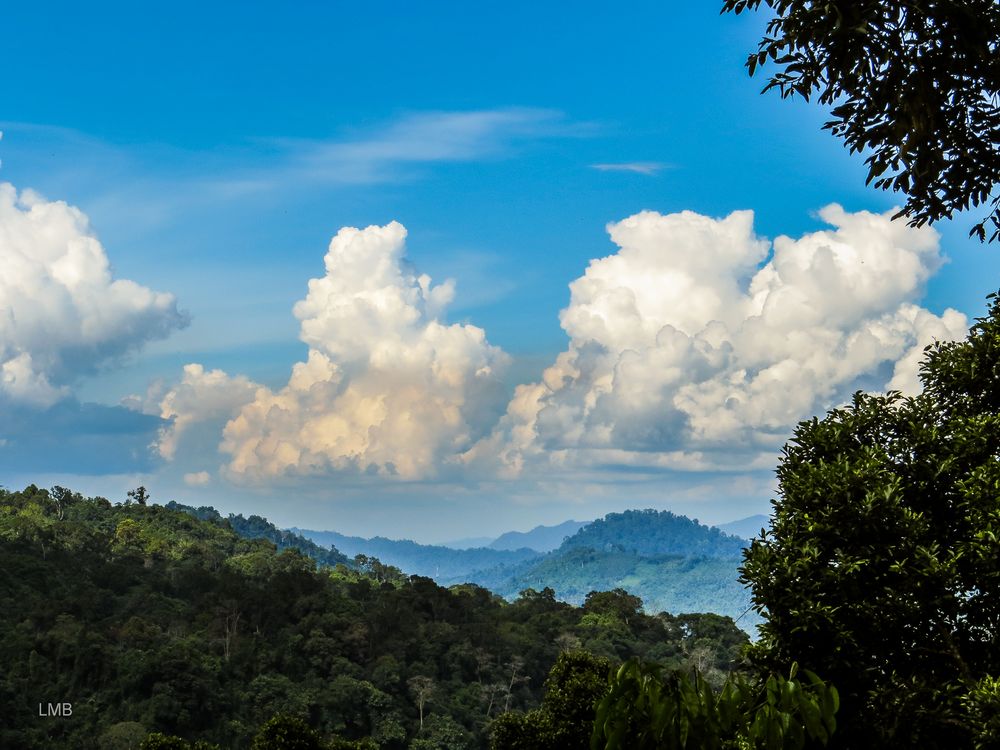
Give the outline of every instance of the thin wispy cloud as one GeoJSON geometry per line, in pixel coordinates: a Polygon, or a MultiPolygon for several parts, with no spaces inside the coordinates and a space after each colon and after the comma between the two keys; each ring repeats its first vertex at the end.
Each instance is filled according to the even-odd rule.
{"type": "Polygon", "coordinates": [[[529,141],[580,134],[581,127],[567,122],[561,113],[549,109],[512,108],[463,112],[428,112],[411,114],[359,138],[289,143],[289,168],[299,176],[323,182],[352,183],[378,182],[397,176],[400,167],[441,162],[465,162],[505,156],[529,141]]]}
{"type": "Polygon", "coordinates": [[[608,163],[599,163],[590,165],[591,168],[603,172],[630,172],[650,176],[654,176],[670,166],[664,163],[652,161],[642,161],[638,162],[608,163]]]}
{"type": "Polygon", "coordinates": [[[234,198],[257,192],[292,189],[307,186],[368,185],[413,180],[421,175],[420,169],[443,163],[464,163],[507,158],[534,142],[554,138],[585,137],[594,131],[593,124],[570,122],[560,111],[537,108],[505,108],[488,110],[419,112],[405,115],[380,127],[353,136],[311,140],[281,138],[266,141],[277,156],[268,165],[223,175],[209,183],[209,189],[221,196],[234,198]]]}
{"type": "Polygon", "coordinates": [[[435,164],[463,163],[510,158],[533,143],[554,138],[578,138],[590,136],[597,129],[594,124],[571,122],[558,110],[516,107],[462,112],[419,112],[408,114],[364,133],[316,140],[281,138],[264,141],[275,155],[268,164],[226,172],[201,184],[201,192],[223,199],[238,199],[252,194],[281,192],[308,187],[330,186],[375,185],[416,180],[435,164]]]}
{"type": "Polygon", "coordinates": [[[457,163],[506,158],[533,142],[545,139],[586,136],[593,128],[585,123],[571,123],[559,111],[536,108],[507,108],[503,109],[450,112],[444,111],[411,113],[371,130],[347,136],[313,139],[280,138],[262,140],[273,155],[268,164],[226,173],[205,183],[206,190],[220,198],[239,198],[253,193],[321,186],[370,185],[413,180],[420,176],[421,169],[444,163],[457,163]]]}
{"type": "Polygon", "coordinates": [[[445,111],[411,113],[375,129],[351,136],[312,140],[284,138],[263,140],[276,155],[268,165],[226,174],[209,182],[209,189],[221,196],[234,198],[261,191],[321,185],[366,185],[411,180],[419,176],[419,168],[441,163],[456,163],[505,158],[535,141],[553,138],[586,136],[593,128],[585,123],[571,123],[559,111],[534,108],[507,108],[503,109],[449,112],[445,111]]]}
{"type": "Polygon", "coordinates": [[[205,153],[162,146],[144,149],[158,157],[159,165],[151,165],[131,153],[71,129],[21,122],[0,122],[1,129],[14,131],[17,149],[41,154],[57,149],[75,166],[62,170],[50,180],[60,193],[73,193],[72,184],[100,185],[109,170],[116,176],[115,186],[92,195],[88,202],[115,212],[119,206],[134,215],[140,203],[152,223],[162,223],[175,213],[264,194],[270,197],[305,188],[369,185],[414,181],[436,164],[463,163],[510,158],[537,142],[553,139],[589,137],[598,130],[594,123],[571,121],[559,110],[523,107],[478,110],[411,112],[373,127],[335,134],[323,139],[257,138],[240,146],[216,147],[205,153]],[[77,152],[89,155],[84,162],[74,157],[77,152]]]}

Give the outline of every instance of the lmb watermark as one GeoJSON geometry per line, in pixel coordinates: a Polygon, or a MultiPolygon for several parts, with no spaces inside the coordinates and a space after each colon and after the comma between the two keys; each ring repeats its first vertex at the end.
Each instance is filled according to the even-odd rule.
{"type": "Polygon", "coordinates": [[[53,718],[58,717],[64,718],[72,716],[73,711],[71,702],[60,702],[56,703],[38,703],[39,717],[53,718]]]}

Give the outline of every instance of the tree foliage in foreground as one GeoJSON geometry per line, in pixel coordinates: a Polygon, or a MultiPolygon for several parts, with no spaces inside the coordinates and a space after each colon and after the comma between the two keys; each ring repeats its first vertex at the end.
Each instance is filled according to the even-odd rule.
{"type": "Polygon", "coordinates": [[[731,674],[719,690],[697,672],[666,671],[658,664],[631,659],[618,666],[583,651],[561,654],[549,676],[541,707],[525,714],[512,712],[501,715],[491,726],[492,750],[563,750],[567,748],[601,750],[721,750],[741,748],[747,750],[795,750],[825,746],[836,727],[837,691],[809,672],[800,679],[794,666],[789,678],[773,675],[754,679],[739,673],[731,674]]]}
{"type": "Polygon", "coordinates": [[[824,747],[835,732],[838,691],[810,672],[803,672],[804,679],[799,679],[797,665],[793,664],[788,678],[772,674],[763,679],[753,679],[738,673],[730,675],[720,691],[716,691],[697,673],[674,672],[664,675],[658,665],[641,663],[633,658],[621,666],[610,680],[610,688],[598,704],[591,746],[592,750],[724,750],[801,750],[806,747],[824,747]]]}
{"type": "Polygon", "coordinates": [[[508,712],[501,715],[491,726],[491,749],[496,750],[559,750],[563,748],[585,748],[589,744],[594,725],[595,705],[608,692],[608,675],[612,668],[612,662],[606,658],[593,655],[583,651],[561,653],[545,682],[545,693],[540,707],[527,713],[508,712]]]}
{"type": "Polygon", "coordinates": [[[843,704],[835,746],[849,748],[972,748],[1000,746],[998,675],[1000,671],[1000,300],[994,294],[988,316],[977,321],[966,340],[929,346],[920,370],[925,391],[919,396],[857,394],[851,405],[799,425],[785,450],[778,470],[780,488],[769,533],[753,542],[746,555],[742,577],[752,584],[755,604],[767,618],[751,656],[761,668],[781,670],[795,660],[829,678],[840,690],[843,704]]]}
{"type": "Polygon", "coordinates": [[[746,62],[751,75],[769,60],[780,67],[763,90],[777,88],[783,97],[817,95],[820,103],[831,106],[832,119],[824,125],[853,152],[867,152],[868,182],[879,188],[907,195],[902,212],[915,227],[953,216],[954,212],[989,203],[992,212],[970,231],[984,241],[990,224],[990,242],[1000,237],[1000,194],[992,196],[1000,178],[1000,7],[996,0],[853,0],[849,2],[815,2],[811,0],[724,0],[723,13],[757,9],[763,4],[775,13],[757,50],[746,62]]]}

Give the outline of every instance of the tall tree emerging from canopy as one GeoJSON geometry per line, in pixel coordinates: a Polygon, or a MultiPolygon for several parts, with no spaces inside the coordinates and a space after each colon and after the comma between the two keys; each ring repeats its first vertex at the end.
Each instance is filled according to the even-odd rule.
{"type": "MultiPolygon", "coordinates": [[[[783,97],[818,95],[819,103],[832,106],[832,119],[824,125],[854,152],[867,152],[868,183],[908,196],[901,213],[914,227],[952,216],[955,211],[988,204],[993,210],[969,232],[983,240],[1000,238],[1000,194],[993,195],[1000,178],[1000,5],[994,0],[837,0],[762,0],[776,14],[757,50],[746,62],[751,75],[769,59],[780,67],[763,90],[777,88],[783,97]]],[[[723,13],[760,9],[761,0],[724,0],[723,13]]]]}
{"type": "Polygon", "coordinates": [[[1000,706],[1000,667],[1000,302],[994,293],[988,317],[977,320],[966,340],[929,346],[921,367],[923,394],[913,397],[856,394],[853,404],[798,426],[777,468],[780,486],[769,533],[755,540],[745,554],[742,581],[752,584],[755,605],[767,618],[751,657],[767,669],[784,669],[795,660],[839,686],[842,702],[833,746],[855,748],[963,748],[999,746],[1000,726],[989,718],[1000,706]]]}

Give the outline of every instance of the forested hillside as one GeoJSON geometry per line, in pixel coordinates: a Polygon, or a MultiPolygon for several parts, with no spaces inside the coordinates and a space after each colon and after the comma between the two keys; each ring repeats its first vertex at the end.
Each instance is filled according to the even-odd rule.
{"type": "MultiPolygon", "coordinates": [[[[20,492],[0,491],[0,710],[0,748],[133,748],[152,731],[243,749],[263,724],[279,713],[298,717],[327,738],[369,739],[379,748],[485,748],[491,723],[501,711],[537,707],[546,675],[562,650],[581,648],[617,662],[635,655],[679,668],[696,664],[710,675],[729,669],[746,638],[730,620],[712,615],[643,615],[638,599],[621,590],[588,595],[582,607],[560,603],[551,590],[525,591],[510,604],[475,584],[446,588],[369,559],[360,571],[343,564],[321,566],[294,547],[279,552],[270,540],[241,538],[230,519],[137,502],[117,504],[58,488],[48,491],[31,486],[20,492]],[[39,703],[71,703],[72,716],[39,717],[39,703]]],[[[265,520],[244,519],[243,534],[252,526],[273,534],[265,520]]]]}
{"type": "Polygon", "coordinates": [[[566,540],[562,546],[562,550],[588,548],[597,550],[633,552],[643,556],[670,555],[680,557],[730,558],[740,556],[745,543],[743,539],[725,534],[716,528],[705,526],[694,520],[670,512],[647,509],[612,513],[591,523],[566,540]]]}
{"type": "Polygon", "coordinates": [[[572,548],[549,556],[510,578],[488,581],[486,576],[476,577],[477,582],[504,596],[515,596],[517,591],[527,587],[552,587],[560,600],[579,605],[589,591],[622,588],[641,598],[647,611],[696,612],[710,612],[739,619],[739,625],[752,634],[760,617],[750,609],[751,599],[749,591],[738,581],[739,558],[690,558],[663,556],[656,557],[621,551],[598,551],[588,548],[572,548]]]}
{"type": "Polygon", "coordinates": [[[644,510],[610,514],[587,525],[563,543],[560,548],[539,560],[524,563],[511,574],[504,571],[480,571],[471,579],[504,596],[513,596],[523,588],[552,588],[560,600],[580,605],[589,591],[622,588],[641,598],[647,611],[692,612],[710,612],[738,619],[741,627],[752,633],[761,620],[758,614],[750,610],[750,592],[737,579],[745,540],[731,536],[687,518],[664,511],[644,510]]]}
{"type": "Polygon", "coordinates": [[[292,531],[280,529],[263,517],[255,515],[245,517],[240,514],[231,514],[224,518],[215,508],[206,506],[195,508],[171,501],[165,505],[168,509],[183,511],[200,519],[220,525],[226,525],[243,538],[252,539],[265,539],[274,543],[278,551],[289,549],[297,549],[319,563],[332,566],[339,563],[350,564],[350,559],[333,545],[321,546],[309,539],[292,531]]]}

